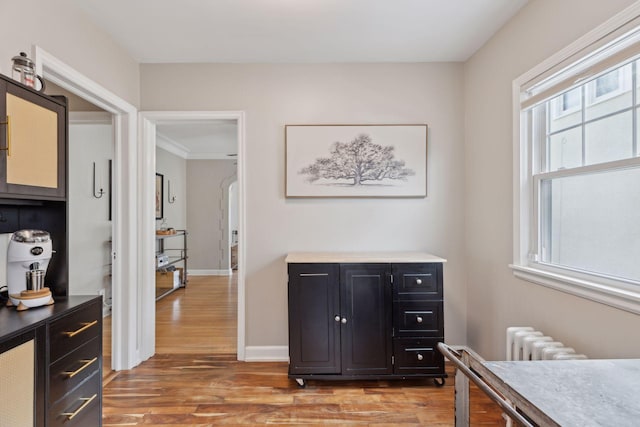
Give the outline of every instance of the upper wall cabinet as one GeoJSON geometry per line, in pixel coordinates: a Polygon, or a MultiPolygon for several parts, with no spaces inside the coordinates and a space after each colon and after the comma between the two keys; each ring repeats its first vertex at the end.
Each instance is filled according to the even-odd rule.
{"type": "Polygon", "coordinates": [[[67,109],[65,101],[47,96],[18,83],[0,74],[0,198],[40,199],[45,200],[64,200],[66,195],[66,179],[67,109]]]}

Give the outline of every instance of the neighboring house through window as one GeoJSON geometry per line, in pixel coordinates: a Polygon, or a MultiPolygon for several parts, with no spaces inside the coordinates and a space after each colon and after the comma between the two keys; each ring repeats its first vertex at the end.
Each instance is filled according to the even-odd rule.
{"type": "Polygon", "coordinates": [[[640,313],[640,159],[639,155],[640,97],[640,22],[630,23],[626,20],[623,28],[604,30],[600,28],[573,45],[574,54],[569,51],[560,54],[540,66],[541,74],[535,69],[515,82],[516,120],[514,124],[519,141],[515,167],[516,172],[515,199],[516,240],[514,246],[514,274],[525,279],[634,312],[640,313]],[[597,37],[601,33],[609,34],[606,42],[597,37]],[[580,44],[595,43],[580,48],[580,44]]]}

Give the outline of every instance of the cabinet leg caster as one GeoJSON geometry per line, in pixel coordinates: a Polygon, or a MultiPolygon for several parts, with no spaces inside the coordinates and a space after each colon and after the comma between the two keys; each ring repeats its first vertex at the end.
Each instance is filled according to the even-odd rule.
{"type": "Polygon", "coordinates": [[[306,383],[304,379],[300,378],[296,378],[295,380],[300,388],[304,388],[306,387],[306,383]]]}
{"type": "Polygon", "coordinates": [[[445,385],[445,378],[434,378],[433,380],[436,387],[441,387],[445,385]]]}

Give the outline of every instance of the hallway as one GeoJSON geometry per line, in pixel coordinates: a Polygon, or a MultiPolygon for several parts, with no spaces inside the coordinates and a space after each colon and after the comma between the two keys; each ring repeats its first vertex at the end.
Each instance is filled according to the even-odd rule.
{"type": "Polygon", "coordinates": [[[237,273],[232,276],[189,276],[189,282],[187,288],[181,288],[156,302],[156,355],[173,354],[216,354],[235,355],[237,343],[237,273]]]}

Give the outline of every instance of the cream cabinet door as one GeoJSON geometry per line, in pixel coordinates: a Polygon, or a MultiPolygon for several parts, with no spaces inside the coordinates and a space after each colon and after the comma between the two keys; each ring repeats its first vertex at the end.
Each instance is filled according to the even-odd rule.
{"type": "Polygon", "coordinates": [[[67,111],[65,102],[33,91],[8,79],[0,78],[0,157],[0,198],[5,197],[29,199],[64,199],[66,192],[67,111]]]}
{"type": "Polygon", "coordinates": [[[35,379],[35,349],[33,339],[0,354],[0,400],[3,408],[0,412],[0,426],[34,426],[35,379]]]}
{"type": "Polygon", "coordinates": [[[58,188],[58,163],[57,155],[58,143],[57,114],[53,111],[9,93],[7,93],[6,100],[8,123],[6,166],[7,175],[6,180],[7,184],[25,185],[48,188],[58,188]]]}

